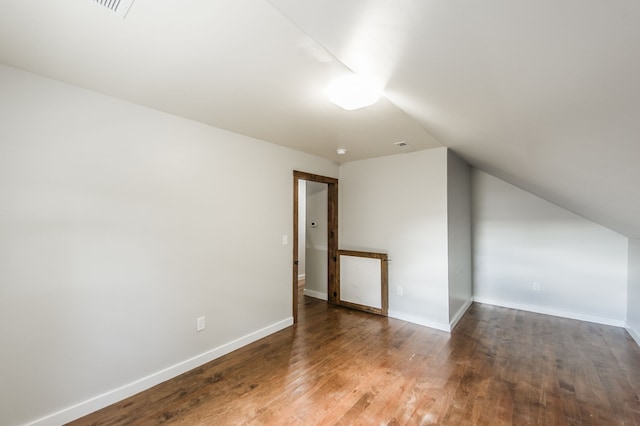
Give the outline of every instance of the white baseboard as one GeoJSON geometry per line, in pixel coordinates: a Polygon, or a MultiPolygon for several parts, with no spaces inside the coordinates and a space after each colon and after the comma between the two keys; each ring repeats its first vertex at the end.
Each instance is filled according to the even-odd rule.
{"type": "Polygon", "coordinates": [[[458,323],[473,303],[473,298],[469,299],[465,303],[458,311],[455,315],[453,319],[450,323],[450,331],[454,330],[458,323]]]}
{"type": "Polygon", "coordinates": [[[640,333],[629,324],[627,323],[625,327],[630,336],[633,338],[636,343],[640,346],[640,333]]]}
{"type": "Polygon", "coordinates": [[[625,328],[625,321],[599,317],[577,313],[553,309],[543,307],[534,305],[522,304],[503,301],[494,299],[490,299],[479,297],[474,297],[475,302],[514,309],[536,313],[572,319],[588,322],[625,328]]]}
{"type": "Polygon", "coordinates": [[[128,384],[89,399],[83,402],[66,408],[31,422],[25,426],[55,426],[67,423],[122,400],[193,369],[276,332],[293,325],[293,318],[290,317],[208,351],[128,384]]]}
{"type": "Polygon", "coordinates": [[[395,311],[389,311],[388,314],[389,317],[402,320],[416,324],[443,331],[450,333],[456,326],[460,320],[471,306],[474,300],[470,298],[457,312],[450,324],[440,323],[420,317],[407,314],[395,311]]]}
{"type": "Polygon", "coordinates": [[[435,329],[447,332],[451,332],[451,328],[449,324],[432,321],[424,318],[390,310],[388,313],[388,317],[389,317],[405,321],[435,329]]]}
{"type": "Polygon", "coordinates": [[[311,290],[305,288],[303,292],[304,295],[307,296],[323,300],[328,300],[328,296],[327,293],[324,293],[311,290]]]}

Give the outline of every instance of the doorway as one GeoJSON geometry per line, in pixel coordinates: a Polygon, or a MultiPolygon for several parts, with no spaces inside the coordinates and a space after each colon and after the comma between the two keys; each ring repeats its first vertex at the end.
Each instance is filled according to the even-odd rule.
{"type": "Polygon", "coordinates": [[[294,176],[293,241],[293,272],[292,276],[293,286],[293,315],[294,323],[298,322],[298,296],[299,292],[298,287],[299,279],[300,221],[299,215],[300,201],[300,187],[302,181],[324,184],[327,186],[326,215],[326,268],[326,289],[327,299],[329,303],[336,304],[338,299],[337,281],[337,261],[338,239],[338,179],[297,171],[292,172],[294,176]]]}
{"type": "Polygon", "coordinates": [[[328,184],[316,182],[299,180],[299,199],[298,203],[299,209],[298,262],[299,296],[301,291],[303,295],[323,300],[328,300],[328,261],[328,234],[327,230],[328,222],[328,184]]]}

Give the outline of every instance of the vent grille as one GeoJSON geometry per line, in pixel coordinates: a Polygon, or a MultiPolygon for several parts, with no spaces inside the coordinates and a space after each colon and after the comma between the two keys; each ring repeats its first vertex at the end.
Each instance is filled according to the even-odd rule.
{"type": "Polygon", "coordinates": [[[126,16],[134,0],[93,0],[98,4],[105,7],[120,16],[124,19],[126,16]]]}

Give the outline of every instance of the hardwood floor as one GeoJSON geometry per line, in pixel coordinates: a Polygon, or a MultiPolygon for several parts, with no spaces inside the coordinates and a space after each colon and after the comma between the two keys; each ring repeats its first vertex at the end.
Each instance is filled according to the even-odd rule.
{"type": "Polygon", "coordinates": [[[268,337],[142,393],[72,423],[76,425],[226,425],[249,424],[300,425],[430,425],[640,425],[640,349],[622,329],[484,305],[474,304],[451,334],[396,320],[330,306],[325,302],[301,296],[299,324],[268,337]]]}

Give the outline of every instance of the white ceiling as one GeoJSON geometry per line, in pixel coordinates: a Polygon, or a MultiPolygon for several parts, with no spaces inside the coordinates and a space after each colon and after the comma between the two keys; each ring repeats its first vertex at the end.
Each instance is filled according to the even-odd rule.
{"type": "Polygon", "coordinates": [[[124,21],[91,0],[4,0],[0,22],[0,62],[92,90],[340,162],[403,152],[392,144],[405,139],[415,150],[447,145],[476,166],[540,196],[630,237],[640,237],[640,58],[640,3],[635,0],[490,0],[481,2],[468,0],[136,0],[124,21]],[[328,102],[321,93],[329,80],[350,70],[373,77],[385,84],[385,98],[375,105],[358,111],[344,111],[328,102]],[[348,148],[348,155],[338,158],[335,148],[348,148]]]}

